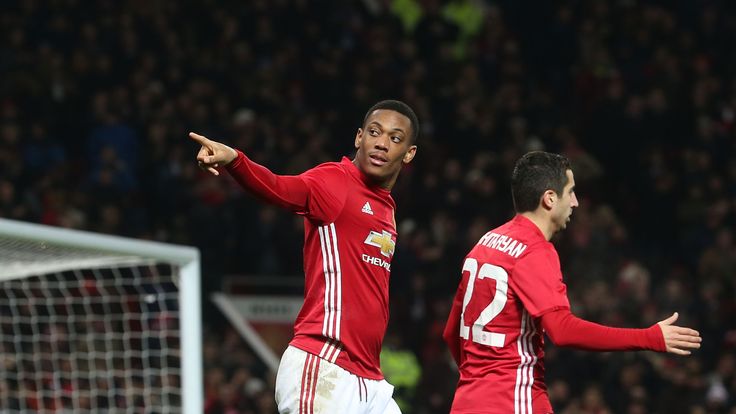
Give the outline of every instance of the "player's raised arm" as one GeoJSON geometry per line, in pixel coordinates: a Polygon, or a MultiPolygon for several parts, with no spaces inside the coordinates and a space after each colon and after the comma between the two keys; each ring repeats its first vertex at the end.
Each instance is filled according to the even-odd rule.
{"type": "Polygon", "coordinates": [[[249,159],[241,152],[219,142],[211,140],[204,136],[190,132],[189,137],[201,145],[197,158],[198,165],[204,169],[215,175],[219,175],[217,168],[224,167],[242,187],[249,191],[264,201],[281,207],[300,212],[306,210],[309,193],[309,189],[305,182],[299,176],[292,176],[276,175],[267,168],[256,163],[249,159]]]}

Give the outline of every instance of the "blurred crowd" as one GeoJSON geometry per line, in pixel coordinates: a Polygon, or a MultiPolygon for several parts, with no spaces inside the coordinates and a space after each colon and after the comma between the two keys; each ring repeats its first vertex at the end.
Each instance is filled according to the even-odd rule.
{"type": "MultiPolygon", "coordinates": [[[[192,130],[237,147],[277,173],[296,174],[317,164],[351,155],[353,138],[367,108],[385,97],[404,100],[417,111],[421,124],[418,155],[394,187],[399,237],[392,272],[392,311],[385,349],[411,356],[397,360],[420,374],[399,382],[396,393],[406,413],[448,413],[457,376],[440,336],[459,277],[462,257],[481,235],[513,215],[508,181],[514,161],[527,150],[540,149],[563,153],[573,160],[580,203],[567,230],[555,239],[574,313],[589,320],[619,326],[646,327],[678,310],[681,324],[699,329],[704,347],[688,359],[652,353],[588,353],[549,346],[546,360],[548,388],[556,411],[563,414],[646,413],[736,414],[736,9],[736,3],[727,0],[683,1],[594,0],[590,1],[468,0],[250,0],[144,1],[20,0],[2,5],[0,25],[0,217],[201,247],[205,292],[219,291],[223,274],[290,276],[301,274],[302,220],[253,200],[228,178],[209,176],[195,166],[196,145],[186,137],[192,130]]],[[[205,364],[207,413],[273,413],[273,378],[217,311],[206,308],[205,364]]]]}

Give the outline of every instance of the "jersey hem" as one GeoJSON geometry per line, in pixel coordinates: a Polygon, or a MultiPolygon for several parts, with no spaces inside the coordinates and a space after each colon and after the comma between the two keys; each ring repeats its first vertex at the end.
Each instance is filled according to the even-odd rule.
{"type": "MultiPolygon", "coordinates": [[[[371,380],[380,381],[385,379],[384,375],[375,376],[371,375],[367,375],[356,372],[355,368],[349,366],[343,362],[339,359],[333,363],[335,365],[358,377],[367,379],[371,380]]],[[[293,341],[288,344],[303,351],[319,358],[324,361],[331,362],[319,356],[316,352],[312,350],[307,346],[303,344],[295,343],[293,341]]]]}

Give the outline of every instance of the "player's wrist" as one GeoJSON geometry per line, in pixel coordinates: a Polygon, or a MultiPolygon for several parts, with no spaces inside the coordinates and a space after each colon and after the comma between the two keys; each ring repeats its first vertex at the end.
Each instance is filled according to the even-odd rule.
{"type": "Polygon", "coordinates": [[[228,155],[223,165],[227,165],[231,163],[238,158],[238,153],[236,150],[231,147],[227,146],[225,146],[228,155]]]}
{"type": "Polygon", "coordinates": [[[666,352],[666,343],[664,337],[664,333],[660,324],[656,323],[645,330],[647,341],[646,348],[659,352],[666,352]]]}
{"type": "Polygon", "coordinates": [[[240,164],[241,152],[229,146],[225,146],[227,151],[229,155],[226,160],[222,165],[228,168],[235,168],[240,164]]]}

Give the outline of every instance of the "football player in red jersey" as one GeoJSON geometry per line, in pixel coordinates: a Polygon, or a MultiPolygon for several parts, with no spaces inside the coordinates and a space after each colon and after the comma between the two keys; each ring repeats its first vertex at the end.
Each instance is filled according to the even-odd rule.
{"type": "Polygon", "coordinates": [[[516,215],[512,220],[486,233],[466,257],[462,269],[462,276],[443,335],[459,368],[460,376],[452,407],[452,413],[523,414],[547,414],[553,412],[546,390],[544,379],[544,332],[555,345],[598,351],[650,350],[685,355],[700,347],[701,339],[697,331],[673,325],[678,313],[646,329],[631,329],[607,327],[576,318],[571,312],[556,250],[549,241],[555,233],[564,229],[578,203],[574,189],[575,181],[568,159],[560,155],[543,152],[530,152],[517,161],[511,180],[512,194],[516,215]]]}
{"type": "Polygon", "coordinates": [[[202,146],[196,158],[200,167],[216,175],[223,166],[240,185],[264,201],[284,208],[304,217],[305,237],[304,250],[305,300],[295,323],[293,339],[281,359],[276,382],[276,401],[280,413],[400,413],[392,397],[393,387],[385,381],[380,369],[379,355],[388,320],[388,289],[390,270],[397,234],[394,216],[395,204],[390,192],[403,166],[411,162],[417,151],[418,120],[412,109],[401,101],[385,100],[370,108],[355,136],[356,158],[322,164],[296,176],[277,175],[250,160],[244,153],[195,133],[188,135],[202,146]]]}

